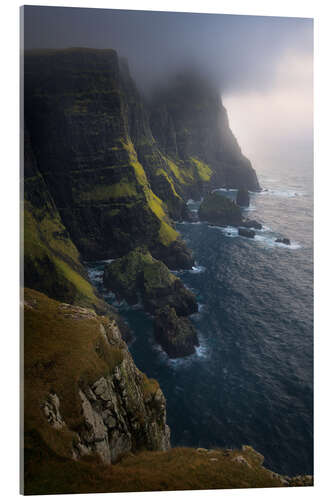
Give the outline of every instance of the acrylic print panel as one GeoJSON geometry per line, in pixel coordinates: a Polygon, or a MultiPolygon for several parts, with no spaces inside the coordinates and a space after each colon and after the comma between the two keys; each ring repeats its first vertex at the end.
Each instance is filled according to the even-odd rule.
{"type": "Polygon", "coordinates": [[[312,49],[313,25],[310,19],[25,6],[23,10],[24,30],[24,229],[24,493],[47,494],[308,486],[313,484],[313,310],[312,49]]]}

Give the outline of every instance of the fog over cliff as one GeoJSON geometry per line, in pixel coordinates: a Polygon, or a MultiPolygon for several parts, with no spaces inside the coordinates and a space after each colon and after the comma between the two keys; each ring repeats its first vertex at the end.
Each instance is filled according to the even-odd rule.
{"type": "Polygon", "coordinates": [[[195,67],[221,89],[221,94],[228,111],[232,127],[245,154],[255,161],[263,161],[271,150],[293,146],[310,148],[312,141],[312,92],[313,24],[311,19],[292,18],[156,12],[25,6],[25,48],[49,48],[79,46],[116,49],[119,55],[128,58],[131,72],[140,88],[148,94],[157,84],[166,83],[171,74],[189,67],[195,67]]]}

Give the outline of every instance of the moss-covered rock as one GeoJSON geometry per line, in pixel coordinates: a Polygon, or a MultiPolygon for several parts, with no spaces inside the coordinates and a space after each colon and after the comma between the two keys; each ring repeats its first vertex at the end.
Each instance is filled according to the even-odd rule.
{"type": "Polygon", "coordinates": [[[113,50],[73,49],[62,50],[43,50],[27,51],[25,58],[25,117],[40,172],[57,207],[62,221],[72,240],[85,260],[95,260],[121,256],[139,246],[147,243],[152,254],[174,268],[191,267],[193,263],[169,218],[180,219],[184,214],[186,197],[198,199],[212,185],[224,185],[257,189],[258,185],[255,174],[247,159],[243,157],[227,123],[226,113],[216,92],[196,75],[184,76],[155,98],[148,111],[131,77],[127,66],[113,50]]]}
{"type": "Polygon", "coordinates": [[[242,222],[242,216],[240,208],[230,199],[221,195],[217,192],[212,192],[204,199],[200,206],[198,213],[199,217],[202,221],[206,221],[212,224],[224,226],[228,225],[239,226],[242,222]]]}
{"type": "Polygon", "coordinates": [[[113,50],[67,49],[66,50],[28,51],[25,56],[25,117],[40,172],[57,207],[63,222],[71,237],[84,259],[93,260],[121,256],[139,245],[148,244],[155,253],[161,246],[164,255],[178,250],[170,246],[180,237],[169,219],[168,207],[175,215],[181,213],[184,202],[178,194],[168,173],[157,175],[157,170],[165,163],[156,147],[150,162],[154,167],[155,177],[163,180],[163,186],[156,195],[151,184],[152,169],[145,171],[141,159],[149,156],[138,153],[133,143],[143,146],[153,142],[149,127],[146,123],[144,108],[135,87],[127,85],[123,76],[117,54],[113,50]],[[157,195],[163,193],[164,200],[157,195]]]}
{"type": "Polygon", "coordinates": [[[36,161],[31,146],[29,135],[25,130],[24,166],[25,170],[24,185],[24,278],[25,285],[45,293],[56,299],[74,304],[78,304],[93,308],[104,313],[109,309],[106,303],[98,296],[96,291],[90,283],[85,269],[80,261],[79,253],[63,223],[45,182],[37,167],[36,161]]]}
{"type": "Polygon", "coordinates": [[[195,353],[195,346],[199,345],[198,338],[194,327],[188,318],[180,317],[177,314],[174,308],[167,305],[157,311],[154,321],[154,336],[157,341],[171,358],[183,357],[195,353]]]}
{"type": "Polygon", "coordinates": [[[153,313],[158,309],[166,305],[174,307],[178,314],[184,316],[191,314],[197,311],[197,305],[195,297],[192,292],[185,288],[180,279],[170,272],[166,265],[162,262],[155,259],[146,248],[138,248],[125,256],[116,260],[105,267],[104,276],[104,284],[106,288],[111,290],[121,297],[126,299],[128,303],[133,305],[141,300],[147,312],[153,313]]]}

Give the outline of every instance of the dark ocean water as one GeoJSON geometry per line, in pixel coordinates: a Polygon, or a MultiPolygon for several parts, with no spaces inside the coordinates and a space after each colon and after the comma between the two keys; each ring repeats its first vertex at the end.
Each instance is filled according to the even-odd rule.
{"type": "MultiPolygon", "coordinates": [[[[199,312],[191,317],[199,332],[200,346],[195,354],[185,359],[171,360],[154,344],[151,319],[138,307],[130,308],[123,302],[118,308],[136,335],[130,349],[137,366],[149,376],[158,379],[167,400],[167,414],[174,446],[181,445],[207,447],[238,447],[244,444],[250,444],[265,456],[265,465],[276,472],[292,475],[313,472],[313,223],[312,164],[302,163],[298,169],[295,165],[277,169],[263,169],[259,174],[260,183],[267,191],[251,195],[251,203],[246,215],[263,223],[264,227],[253,240],[237,236],[236,229],[212,227],[205,223],[179,223],[177,228],[195,254],[196,266],[193,270],[177,273],[188,287],[196,293],[200,306],[199,312]],[[290,247],[274,243],[277,236],[289,237],[292,243],[290,247]]],[[[101,272],[105,263],[96,263],[89,266],[91,280],[101,289],[101,272]]],[[[200,204],[189,200],[189,209],[196,210],[200,204]]],[[[235,197],[234,191],[220,192],[235,197]]],[[[112,295],[105,295],[106,299],[114,303],[112,295]]]]}

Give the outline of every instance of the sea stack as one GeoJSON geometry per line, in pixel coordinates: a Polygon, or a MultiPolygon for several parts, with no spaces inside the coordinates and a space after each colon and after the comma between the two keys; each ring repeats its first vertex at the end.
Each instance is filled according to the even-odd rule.
{"type": "Polygon", "coordinates": [[[206,196],[201,205],[198,213],[200,220],[213,224],[221,226],[228,226],[226,225],[238,226],[242,224],[242,217],[240,208],[230,199],[215,192],[213,192],[206,196]]]}
{"type": "Polygon", "coordinates": [[[249,205],[250,200],[249,193],[247,189],[239,189],[237,193],[237,195],[236,202],[238,206],[244,207],[248,207],[249,205]]]}

